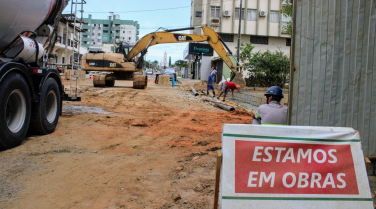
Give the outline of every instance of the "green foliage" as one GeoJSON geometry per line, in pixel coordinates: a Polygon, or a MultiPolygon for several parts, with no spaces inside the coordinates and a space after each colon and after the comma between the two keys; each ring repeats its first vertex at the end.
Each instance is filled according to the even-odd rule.
{"type": "Polygon", "coordinates": [[[171,62],[171,56],[169,56],[169,64],[170,68],[172,63],[171,62]]]}
{"type": "Polygon", "coordinates": [[[186,69],[188,66],[188,65],[187,61],[183,60],[176,60],[174,65],[178,67],[180,71],[181,69],[181,68],[185,67],[186,69]]]}
{"type": "Polygon", "coordinates": [[[156,60],[152,61],[148,60],[150,61],[145,61],[145,64],[146,68],[157,69],[159,69],[158,61],[156,60]]]}
{"type": "MultiPolygon", "coordinates": [[[[287,5],[282,7],[281,12],[283,16],[288,17],[292,17],[292,10],[293,0],[281,0],[282,2],[286,2],[287,4],[287,5]]],[[[292,21],[288,21],[286,26],[283,26],[283,30],[287,31],[287,32],[291,37],[292,31],[292,21]]]]}
{"type": "Polygon", "coordinates": [[[151,68],[150,60],[148,61],[145,60],[144,63],[145,64],[145,68],[151,68]]]}
{"type": "Polygon", "coordinates": [[[246,78],[247,86],[251,86],[268,87],[276,85],[277,86],[283,87],[287,80],[289,75],[290,63],[289,57],[285,56],[283,52],[279,51],[272,52],[268,50],[266,51],[261,51],[253,53],[252,51],[254,48],[251,43],[242,43],[241,50],[240,59],[243,64],[244,71],[248,71],[248,78],[246,78]]]}

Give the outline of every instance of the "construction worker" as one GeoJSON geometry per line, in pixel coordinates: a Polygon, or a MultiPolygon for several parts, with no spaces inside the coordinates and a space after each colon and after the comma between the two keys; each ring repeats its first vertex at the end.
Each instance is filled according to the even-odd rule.
{"type": "MultiPolygon", "coordinates": [[[[214,71],[217,75],[217,69],[216,71],[215,67],[212,67],[210,73],[211,75],[214,71]]],[[[216,77],[214,77],[213,83],[216,83],[216,77]]]]}
{"type": "Polygon", "coordinates": [[[213,84],[214,80],[214,76],[216,75],[216,72],[212,72],[209,76],[208,78],[207,85],[207,95],[209,95],[209,90],[212,90],[213,94],[213,97],[215,97],[215,92],[213,84]]]}
{"type": "Polygon", "coordinates": [[[274,125],[287,125],[287,106],[281,105],[280,102],[283,97],[284,99],[283,91],[280,87],[276,86],[271,86],[267,91],[265,94],[267,104],[260,105],[257,111],[254,115],[254,119],[251,124],[274,125]]]}
{"type": "Polygon", "coordinates": [[[215,67],[212,67],[210,73],[210,74],[214,72],[217,73],[217,69],[216,71],[215,67]]]}
{"type": "Polygon", "coordinates": [[[223,101],[225,101],[225,98],[227,94],[229,88],[231,91],[232,95],[232,99],[235,99],[233,94],[235,89],[237,89],[240,94],[240,86],[235,83],[227,81],[225,81],[225,85],[223,85],[221,90],[222,90],[221,92],[217,98],[218,100],[219,98],[223,93],[223,101]],[[225,89],[222,88],[225,87],[225,89]]]}

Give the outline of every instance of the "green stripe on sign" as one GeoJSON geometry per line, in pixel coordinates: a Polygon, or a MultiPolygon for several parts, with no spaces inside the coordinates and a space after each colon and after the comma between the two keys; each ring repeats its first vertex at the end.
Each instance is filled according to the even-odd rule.
{"type": "Polygon", "coordinates": [[[372,198],[320,198],[298,197],[239,197],[223,196],[222,199],[235,200],[278,200],[297,201],[372,201],[372,198]]]}
{"type": "Polygon", "coordinates": [[[228,134],[224,133],[223,136],[229,137],[233,137],[250,138],[268,139],[281,140],[287,140],[300,141],[311,141],[330,142],[359,142],[362,140],[358,139],[340,140],[341,139],[335,140],[337,139],[324,139],[306,138],[301,138],[283,137],[265,136],[254,135],[250,135],[232,134],[228,134]]]}

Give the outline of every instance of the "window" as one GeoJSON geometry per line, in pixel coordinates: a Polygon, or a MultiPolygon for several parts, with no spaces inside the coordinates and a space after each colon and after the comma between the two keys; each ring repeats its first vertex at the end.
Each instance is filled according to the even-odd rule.
{"type": "Polygon", "coordinates": [[[220,6],[211,6],[211,17],[220,17],[220,6]]]}
{"type": "Polygon", "coordinates": [[[279,12],[277,11],[271,11],[270,14],[270,22],[275,22],[279,23],[279,12]]]}
{"type": "Polygon", "coordinates": [[[287,26],[288,22],[292,21],[291,20],[291,17],[287,17],[282,14],[282,19],[281,24],[282,22],[281,28],[281,32],[283,33],[287,33],[287,26]]]}
{"type": "Polygon", "coordinates": [[[95,42],[93,42],[93,45],[95,45],[95,42]]]}
{"type": "Polygon", "coordinates": [[[125,32],[126,31],[122,31],[124,35],[125,32]]]}
{"type": "Polygon", "coordinates": [[[91,34],[94,36],[94,33],[91,34]]]}
{"type": "MultiPolygon", "coordinates": [[[[239,8],[235,8],[235,19],[239,19],[239,8]]],[[[244,20],[244,8],[242,8],[241,13],[241,19],[244,20]]]]}
{"type": "Polygon", "coordinates": [[[283,15],[282,16],[282,22],[287,22],[291,21],[291,17],[289,17],[291,16],[287,17],[283,15]]]}
{"type": "Polygon", "coordinates": [[[218,24],[219,24],[220,20],[219,22],[219,19],[211,19],[211,23],[218,24]]]}
{"type": "Polygon", "coordinates": [[[251,36],[250,42],[253,44],[261,44],[268,45],[268,37],[258,36],[251,36]]]}
{"type": "Polygon", "coordinates": [[[202,11],[196,11],[195,16],[196,17],[202,17],[202,11]]]}
{"type": "Polygon", "coordinates": [[[131,31],[128,31],[128,34],[131,34],[131,31]]]}
{"type": "Polygon", "coordinates": [[[101,33],[98,33],[98,36],[101,36],[101,33]]]}
{"type": "Polygon", "coordinates": [[[286,41],[286,46],[291,46],[291,38],[287,38],[286,41]]]}
{"type": "Polygon", "coordinates": [[[99,39],[96,41],[101,42],[101,40],[99,39]]]}
{"type": "Polygon", "coordinates": [[[234,42],[234,35],[226,34],[220,34],[220,38],[221,37],[223,41],[228,42],[234,42]]]}
{"type": "Polygon", "coordinates": [[[104,30],[103,33],[108,33],[108,31],[106,30],[104,30]]]}
{"type": "Polygon", "coordinates": [[[104,24],[103,27],[109,27],[109,25],[108,24],[104,24]]]}
{"type": "Polygon", "coordinates": [[[257,10],[255,9],[248,9],[247,12],[247,20],[252,20],[256,21],[257,19],[257,10]]]}

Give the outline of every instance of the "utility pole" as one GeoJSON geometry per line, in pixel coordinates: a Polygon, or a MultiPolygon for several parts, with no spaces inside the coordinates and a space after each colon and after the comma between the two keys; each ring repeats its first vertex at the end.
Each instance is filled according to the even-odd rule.
{"type": "MultiPolygon", "coordinates": [[[[240,0],[239,16],[239,21],[238,32],[238,36],[237,51],[237,61],[239,61],[240,57],[240,48],[241,32],[241,27],[242,11],[242,0],[240,0]]],[[[237,70],[240,71],[239,67],[237,70]]]]}

